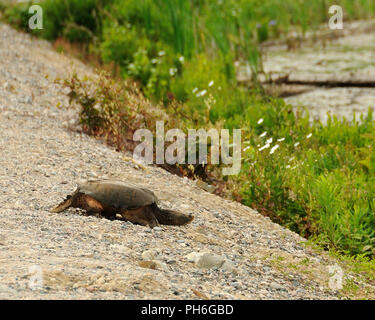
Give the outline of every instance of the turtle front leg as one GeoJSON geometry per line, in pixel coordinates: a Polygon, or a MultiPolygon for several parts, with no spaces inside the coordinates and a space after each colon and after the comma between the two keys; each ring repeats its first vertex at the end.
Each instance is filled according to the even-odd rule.
{"type": "Polygon", "coordinates": [[[147,212],[145,212],[145,216],[148,222],[148,225],[152,228],[157,227],[155,226],[160,226],[160,225],[157,219],[153,213],[147,210],[147,212]]]}
{"type": "Polygon", "coordinates": [[[108,208],[105,209],[99,214],[103,217],[110,220],[115,220],[116,218],[116,211],[115,211],[111,209],[106,209],[108,208]]]}

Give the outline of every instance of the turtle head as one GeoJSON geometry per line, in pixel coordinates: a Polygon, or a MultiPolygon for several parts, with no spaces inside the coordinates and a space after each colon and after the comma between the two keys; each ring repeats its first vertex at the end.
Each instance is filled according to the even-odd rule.
{"type": "Polygon", "coordinates": [[[186,215],[174,210],[164,209],[159,209],[159,214],[155,215],[159,223],[167,225],[177,225],[175,226],[185,225],[193,221],[194,217],[192,214],[186,215]]]}

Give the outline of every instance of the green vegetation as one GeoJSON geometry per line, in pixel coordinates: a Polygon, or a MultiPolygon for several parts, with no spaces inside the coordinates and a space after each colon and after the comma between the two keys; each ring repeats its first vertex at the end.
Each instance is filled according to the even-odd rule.
{"type": "Polygon", "coordinates": [[[367,253],[372,254],[375,237],[374,201],[375,193],[375,155],[374,151],[375,139],[375,124],[371,113],[360,121],[349,121],[330,118],[326,126],[318,122],[309,125],[307,116],[299,118],[284,108],[279,110],[276,114],[267,114],[265,109],[262,125],[253,124],[245,152],[240,185],[244,203],[257,209],[264,214],[307,237],[316,236],[318,241],[328,248],[332,247],[353,254],[367,253]],[[261,132],[267,132],[261,139],[261,132]]]}
{"type": "MultiPolygon", "coordinates": [[[[372,256],[375,249],[375,125],[371,112],[357,119],[345,120],[330,118],[327,124],[310,121],[308,113],[300,109],[296,114],[282,100],[266,97],[258,84],[257,77],[262,71],[261,43],[274,38],[286,39],[292,30],[302,37],[309,31],[315,32],[319,25],[328,20],[328,9],[331,4],[343,5],[347,19],[371,17],[375,12],[375,0],[300,0],[265,0],[106,0],[46,0],[43,4],[45,19],[44,29],[34,33],[51,40],[62,38],[72,42],[85,43],[87,52],[99,56],[104,64],[113,63],[118,76],[136,81],[143,95],[160,105],[173,122],[185,128],[202,127],[243,128],[243,163],[241,173],[235,177],[219,177],[228,182],[234,197],[281,224],[324,246],[346,254],[372,256]],[[236,82],[236,68],[238,64],[248,66],[252,73],[246,88],[236,82]]],[[[140,109],[136,106],[137,100],[132,98],[132,108],[128,107],[129,97],[126,92],[142,96],[129,86],[113,89],[114,83],[102,82],[96,95],[81,93],[74,97],[82,105],[81,119],[91,133],[110,132],[116,141],[127,141],[140,121],[135,115],[140,109]],[[108,113],[99,115],[95,106],[99,103],[108,113]],[[127,98],[123,101],[117,98],[122,91],[127,98]]],[[[4,17],[11,23],[20,27],[26,27],[28,4],[3,9],[4,17]]],[[[152,121],[157,115],[148,116],[149,109],[142,107],[144,125],[153,129],[152,121]]],[[[80,79],[73,78],[69,86],[76,93],[82,89],[80,79]]],[[[141,97],[138,103],[147,105],[147,101],[141,97]]],[[[215,169],[207,165],[207,172],[215,169]]]]}

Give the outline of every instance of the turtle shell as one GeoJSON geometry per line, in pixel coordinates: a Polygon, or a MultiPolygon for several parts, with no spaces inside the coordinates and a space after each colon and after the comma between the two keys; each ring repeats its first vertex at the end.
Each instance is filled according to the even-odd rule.
{"type": "Polygon", "coordinates": [[[154,193],[148,189],[142,188],[132,184],[116,180],[105,179],[101,180],[90,180],[78,186],[78,191],[93,198],[103,204],[118,209],[129,209],[142,207],[157,203],[158,199],[154,193]]]}

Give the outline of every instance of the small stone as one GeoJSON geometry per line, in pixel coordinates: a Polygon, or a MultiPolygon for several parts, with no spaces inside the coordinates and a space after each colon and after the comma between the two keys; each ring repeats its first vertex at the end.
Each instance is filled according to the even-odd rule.
{"type": "Polygon", "coordinates": [[[208,252],[204,252],[200,253],[193,252],[186,256],[187,260],[195,263],[199,268],[219,268],[224,264],[225,260],[225,258],[208,252]]]}
{"type": "Polygon", "coordinates": [[[263,268],[264,272],[268,272],[271,271],[271,268],[267,266],[264,266],[263,268]]]}
{"type": "MultiPolygon", "coordinates": [[[[8,286],[4,284],[0,284],[0,293],[3,294],[11,294],[16,293],[16,290],[15,290],[8,286]]],[[[1,294],[0,296],[1,298],[1,294]]]]}
{"type": "Polygon", "coordinates": [[[210,193],[214,193],[216,189],[214,186],[208,184],[201,180],[197,180],[196,183],[197,186],[210,193]]]}
{"type": "Polygon", "coordinates": [[[158,271],[159,270],[168,271],[169,269],[167,265],[163,262],[158,260],[154,260],[155,264],[156,263],[158,271]]]}
{"type": "Polygon", "coordinates": [[[155,249],[150,249],[152,250],[147,250],[143,252],[141,256],[143,260],[154,260],[156,259],[158,255],[158,251],[155,249]]]}
{"type": "Polygon", "coordinates": [[[221,269],[222,269],[226,271],[234,273],[232,274],[237,274],[237,270],[236,270],[234,265],[233,262],[229,261],[230,260],[225,260],[222,266],[221,265],[221,269]]]}
{"type": "Polygon", "coordinates": [[[138,263],[140,267],[145,268],[151,269],[154,270],[159,270],[168,271],[168,268],[166,264],[158,260],[153,260],[149,261],[139,261],[138,263]]]}
{"type": "Polygon", "coordinates": [[[118,244],[112,244],[111,243],[110,248],[113,250],[118,252],[122,254],[128,254],[129,252],[130,251],[128,247],[118,244]]]}
{"type": "Polygon", "coordinates": [[[192,252],[185,256],[185,258],[190,262],[194,262],[195,264],[197,254],[199,253],[196,252],[192,252]]]}
{"type": "Polygon", "coordinates": [[[279,284],[275,282],[273,282],[270,284],[270,288],[274,290],[283,291],[287,290],[282,286],[279,284]]]}
{"type": "Polygon", "coordinates": [[[101,277],[97,280],[95,282],[96,285],[100,286],[104,284],[105,282],[106,284],[106,278],[105,280],[104,276],[101,277]]]}

